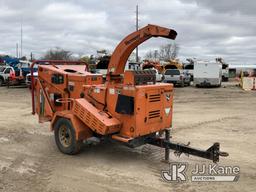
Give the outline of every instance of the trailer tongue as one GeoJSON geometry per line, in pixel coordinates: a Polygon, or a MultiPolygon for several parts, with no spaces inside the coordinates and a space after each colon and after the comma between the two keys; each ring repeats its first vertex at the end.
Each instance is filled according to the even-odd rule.
{"type": "Polygon", "coordinates": [[[163,138],[156,138],[148,141],[149,144],[164,148],[165,148],[165,161],[168,162],[169,162],[169,151],[170,149],[174,150],[174,155],[175,153],[178,157],[179,156],[183,153],[190,155],[192,155],[207,159],[212,160],[214,163],[219,162],[219,156],[227,157],[229,154],[226,152],[221,152],[220,149],[220,145],[219,143],[215,143],[210,147],[206,150],[203,150],[190,147],[187,145],[176,143],[171,142],[169,138],[169,130],[166,130],[165,136],[166,135],[165,139],[163,138]]]}
{"type": "Polygon", "coordinates": [[[156,83],[155,71],[148,70],[142,71],[124,71],[126,61],[133,50],[140,44],[152,37],[162,37],[175,40],[177,34],[174,30],[154,25],[149,25],[139,30],[132,33],[122,40],[116,48],[111,57],[108,69],[106,82],[103,82],[103,78],[101,74],[90,73],[86,71],[86,63],[81,62],[59,61],[34,61],[31,67],[33,70],[34,63],[38,63],[38,77],[36,82],[31,69],[32,91],[32,108],[33,114],[37,113],[39,117],[40,122],[51,121],[51,130],[54,131],[56,143],[60,151],[66,154],[75,154],[80,151],[81,143],[93,137],[97,137],[99,140],[108,139],[120,142],[130,147],[135,147],[146,144],[149,144],[165,148],[165,160],[169,162],[169,154],[170,150],[174,150],[177,155],[184,153],[208,159],[218,163],[220,156],[229,156],[224,152],[220,152],[220,147],[218,142],[206,150],[195,149],[186,145],[170,142],[170,128],[172,124],[173,100],[173,85],[165,83],[156,83]],[[165,133],[165,138],[160,137],[161,133],[165,133]]]}

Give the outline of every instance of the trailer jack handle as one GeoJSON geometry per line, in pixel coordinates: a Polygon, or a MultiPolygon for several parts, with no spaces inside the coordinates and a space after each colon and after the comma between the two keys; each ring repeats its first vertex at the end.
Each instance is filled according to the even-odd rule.
{"type": "Polygon", "coordinates": [[[226,152],[221,152],[220,149],[220,144],[216,142],[210,147],[206,150],[196,149],[184,144],[175,143],[170,141],[170,130],[168,129],[169,130],[165,130],[165,138],[155,138],[148,141],[148,144],[154,145],[163,148],[165,148],[165,162],[169,162],[169,157],[170,149],[174,150],[176,154],[180,155],[183,153],[190,155],[192,155],[211,160],[215,163],[219,161],[219,156],[227,157],[229,154],[226,152]]]}

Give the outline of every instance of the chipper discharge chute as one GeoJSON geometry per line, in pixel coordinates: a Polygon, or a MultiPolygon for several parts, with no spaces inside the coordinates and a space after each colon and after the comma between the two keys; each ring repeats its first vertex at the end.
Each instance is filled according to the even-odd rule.
{"type": "Polygon", "coordinates": [[[40,122],[50,121],[52,131],[54,131],[56,143],[60,151],[66,154],[75,154],[79,152],[82,142],[94,137],[98,138],[98,140],[109,139],[117,141],[131,147],[136,147],[145,144],[150,144],[164,148],[166,152],[165,156],[165,160],[169,160],[169,150],[172,149],[179,153],[185,153],[212,160],[214,162],[219,161],[219,156],[226,156],[227,153],[220,152],[219,143],[214,144],[206,150],[201,150],[189,147],[189,146],[171,142],[170,139],[170,130],[172,123],[173,101],[173,85],[165,83],[156,83],[155,71],[147,70],[142,70],[134,71],[130,70],[124,71],[125,65],[128,58],[132,51],[139,45],[152,37],[161,37],[174,40],[177,34],[175,30],[170,29],[154,25],[148,25],[143,28],[130,34],[121,41],[114,51],[109,62],[108,71],[104,84],[103,79],[101,74],[87,72],[85,63],[81,62],[57,61],[35,61],[31,67],[36,63],[38,64],[38,77],[36,82],[32,74],[32,98],[33,112],[38,114],[40,122]],[[162,133],[166,134],[162,137],[162,133]]]}

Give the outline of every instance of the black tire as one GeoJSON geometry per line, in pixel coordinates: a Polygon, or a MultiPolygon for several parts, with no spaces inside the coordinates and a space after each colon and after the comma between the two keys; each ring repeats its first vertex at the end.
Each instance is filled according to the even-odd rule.
{"type": "Polygon", "coordinates": [[[11,79],[7,78],[6,83],[7,84],[7,88],[11,87],[10,86],[10,80],[11,79]]]}
{"type": "Polygon", "coordinates": [[[181,82],[181,87],[184,87],[184,81],[181,82]]]}
{"type": "Polygon", "coordinates": [[[54,125],[54,129],[55,141],[58,148],[62,153],[70,155],[74,155],[79,153],[81,149],[82,142],[76,140],[76,134],[72,124],[69,119],[63,118],[59,118],[54,125]]]}
{"type": "Polygon", "coordinates": [[[0,88],[4,83],[4,81],[1,77],[0,80],[0,88]]]}
{"type": "Polygon", "coordinates": [[[161,79],[161,82],[164,82],[165,76],[164,78],[164,74],[161,79]]]}

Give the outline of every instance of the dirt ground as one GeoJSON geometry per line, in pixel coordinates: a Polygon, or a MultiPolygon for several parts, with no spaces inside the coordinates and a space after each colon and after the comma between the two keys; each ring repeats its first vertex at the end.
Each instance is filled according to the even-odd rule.
{"type": "MultiPolygon", "coordinates": [[[[192,192],[199,191],[256,191],[256,185],[256,117],[256,92],[246,92],[230,83],[221,88],[199,89],[193,87],[175,88],[173,126],[172,134],[173,140],[183,143],[191,142],[191,146],[206,149],[215,142],[221,142],[221,150],[229,152],[229,157],[220,159],[219,165],[226,165],[239,166],[241,171],[238,182],[199,183],[190,181],[182,183],[166,183],[161,178],[161,169],[167,169],[168,165],[161,162],[164,154],[164,150],[147,145],[133,150],[117,144],[109,143],[84,148],[81,154],[74,156],[65,155],[59,152],[55,144],[53,133],[49,132],[49,124],[38,124],[36,116],[31,116],[30,93],[28,89],[0,87],[0,191],[8,192],[25,191],[73,192],[130,191],[159,191],[163,192],[168,191],[192,192]]],[[[212,162],[196,157],[183,155],[179,158],[171,154],[172,162],[187,162],[190,170],[197,164],[207,164],[212,162]]]]}

